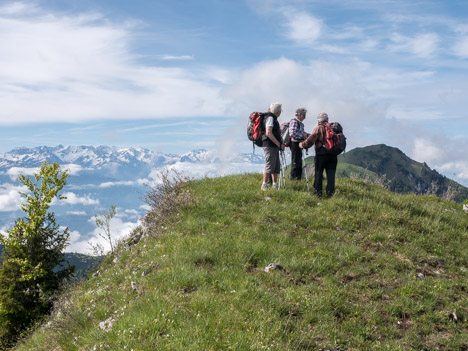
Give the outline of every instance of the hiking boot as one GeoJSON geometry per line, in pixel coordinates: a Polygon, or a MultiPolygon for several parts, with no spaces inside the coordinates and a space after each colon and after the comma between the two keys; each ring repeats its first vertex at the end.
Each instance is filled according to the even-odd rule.
{"type": "Polygon", "coordinates": [[[277,190],[279,189],[279,187],[278,183],[273,183],[272,185],[272,189],[273,188],[277,190]]]}
{"type": "Polygon", "coordinates": [[[268,184],[266,183],[262,183],[261,190],[263,191],[267,191],[268,189],[268,184]]]}

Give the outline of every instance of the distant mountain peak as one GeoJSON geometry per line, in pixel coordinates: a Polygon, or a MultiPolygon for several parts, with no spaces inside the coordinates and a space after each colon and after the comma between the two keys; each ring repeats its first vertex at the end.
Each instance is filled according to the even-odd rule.
{"type": "Polygon", "coordinates": [[[400,149],[382,144],[356,148],[347,152],[340,156],[340,162],[350,164],[375,173],[380,176],[384,175],[390,182],[390,190],[401,193],[410,193],[423,194],[431,192],[441,197],[450,187],[456,189],[458,193],[455,201],[462,201],[468,197],[468,189],[460,184],[440,174],[436,170],[432,170],[425,162],[421,163],[410,158],[400,149]]]}

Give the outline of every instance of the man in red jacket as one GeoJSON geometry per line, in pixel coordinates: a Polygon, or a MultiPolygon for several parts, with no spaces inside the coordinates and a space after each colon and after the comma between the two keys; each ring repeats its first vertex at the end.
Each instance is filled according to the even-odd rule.
{"type": "Polygon", "coordinates": [[[326,149],[322,146],[326,143],[326,126],[328,122],[328,115],[325,113],[320,113],[317,117],[318,125],[310,136],[303,142],[298,145],[301,148],[307,149],[313,145],[315,146],[316,155],[315,158],[315,169],[314,192],[317,196],[322,197],[323,170],[326,170],[327,182],[326,192],[327,196],[332,196],[335,191],[335,177],[337,165],[337,156],[328,153],[326,149]]]}

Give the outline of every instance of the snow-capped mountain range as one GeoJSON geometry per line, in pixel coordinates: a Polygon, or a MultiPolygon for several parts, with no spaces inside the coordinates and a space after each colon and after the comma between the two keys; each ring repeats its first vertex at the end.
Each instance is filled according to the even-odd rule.
{"type": "Polygon", "coordinates": [[[38,167],[45,159],[49,162],[56,162],[60,164],[77,164],[83,167],[104,168],[111,164],[139,166],[148,165],[154,167],[173,164],[179,162],[202,163],[220,163],[226,161],[240,163],[246,162],[256,164],[265,162],[262,154],[237,154],[226,156],[227,155],[220,156],[217,151],[200,149],[191,151],[181,155],[167,154],[156,152],[141,148],[123,148],[104,146],[95,147],[91,146],[64,146],[60,145],[55,147],[42,146],[33,148],[17,148],[5,153],[0,153],[0,170],[15,167],[38,167]]]}
{"type": "Polygon", "coordinates": [[[88,242],[99,241],[99,231],[94,222],[94,214],[104,214],[110,206],[117,206],[117,215],[111,223],[116,238],[126,234],[137,225],[138,221],[146,212],[148,208],[142,199],[149,186],[157,185],[161,169],[176,170],[191,178],[212,177],[231,174],[258,172],[263,169],[264,162],[263,153],[251,154],[233,154],[225,155],[215,150],[196,150],[180,155],[166,154],[141,148],[123,148],[104,146],[59,146],[53,147],[43,146],[32,148],[16,148],[8,152],[0,153],[0,232],[10,229],[16,218],[23,216],[20,207],[23,200],[18,191],[25,191],[16,180],[19,174],[29,176],[35,173],[44,160],[57,163],[71,172],[67,184],[62,193],[67,199],[56,203],[52,208],[60,225],[68,226],[72,232],[69,250],[88,253],[88,242]]]}

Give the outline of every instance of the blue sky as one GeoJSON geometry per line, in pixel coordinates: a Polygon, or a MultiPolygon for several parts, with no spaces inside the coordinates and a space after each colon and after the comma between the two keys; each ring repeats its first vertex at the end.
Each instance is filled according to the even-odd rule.
{"type": "Polygon", "coordinates": [[[468,186],[468,122],[466,97],[468,89],[468,2],[464,0],[439,1],[429,0],[346,1],[328,0],[237,0],[145,0],[124,1],[112,0],[35,0],[29,1],[0,1],[0,153],[19,146],[92,145],[138,146],[168,153],[183,153],[197,148],[216,149],[232,152],[248,152],[252,149],[245,136],[246,119],[251,111],[268,109],[270,102],[283,102],[284,112],[279,120],[288,121],[299,106],[309,110],[305,129],[313,129],[316,114],[324,111],[344,126],[350,148],[380,143],[398,147],[409,156],[434,168],[468,186]]]}

